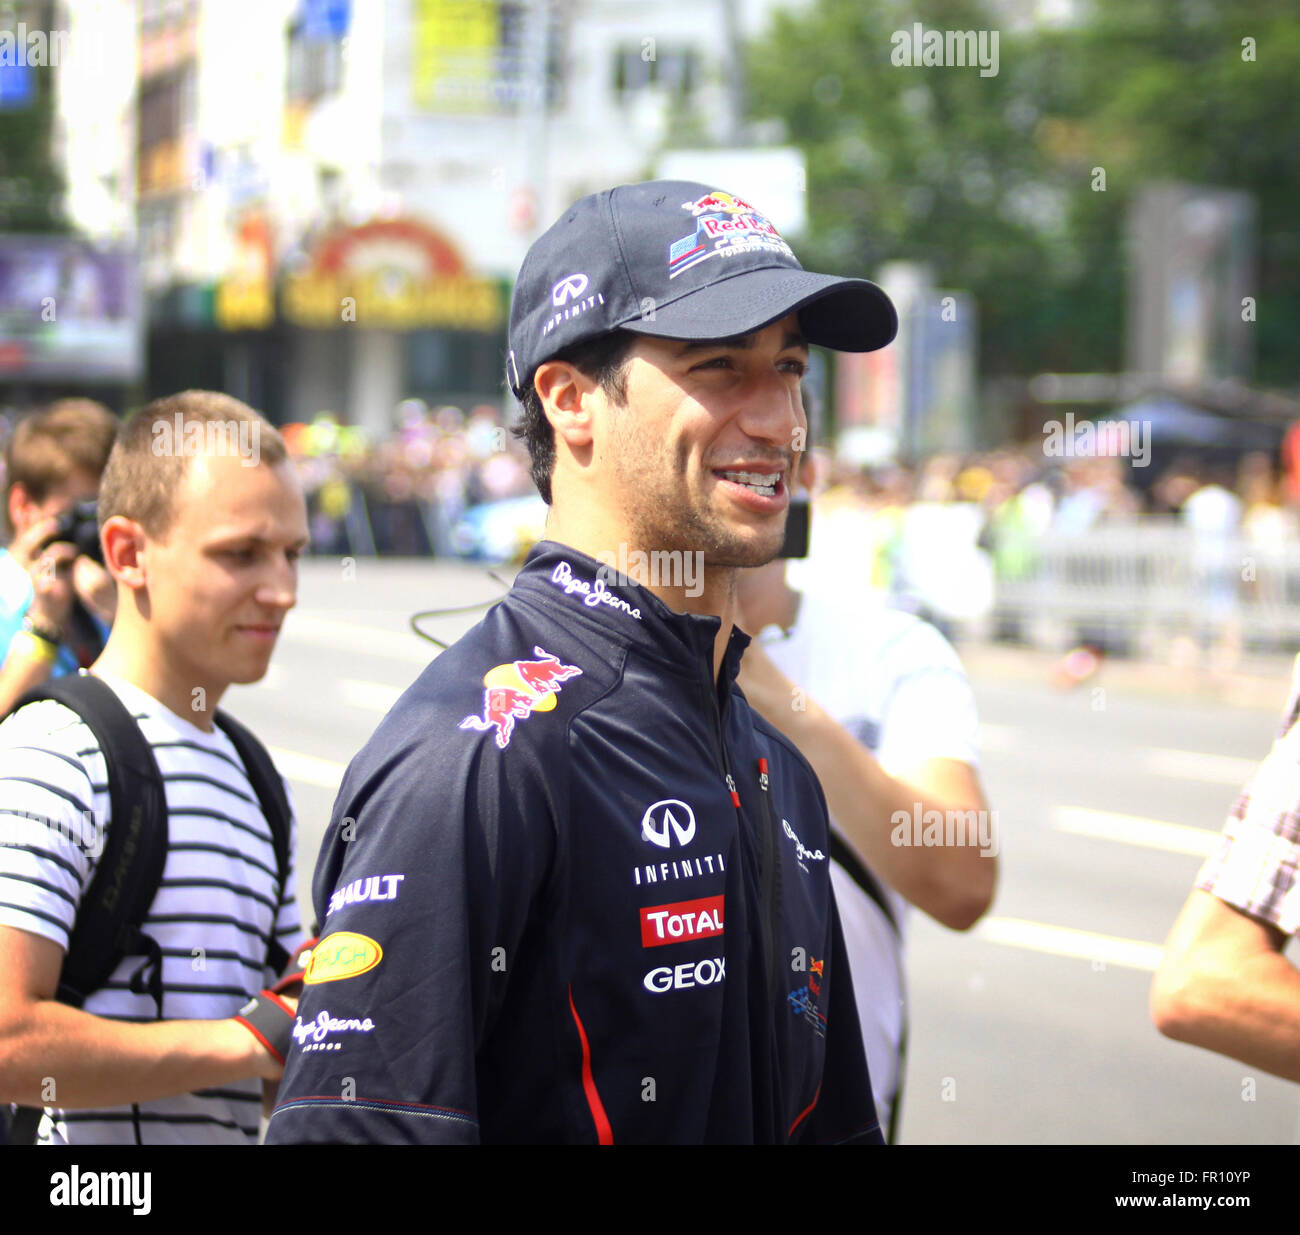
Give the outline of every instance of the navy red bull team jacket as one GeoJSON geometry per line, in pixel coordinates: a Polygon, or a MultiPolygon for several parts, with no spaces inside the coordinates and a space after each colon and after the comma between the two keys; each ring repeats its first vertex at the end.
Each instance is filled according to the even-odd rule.
{"type": "Polygon", "coordinates": [[[881,1143],[829,875],[826,806],[814,773],[792,744],[751,710],[733,683],[747,636],[735,631],[718,681],[711,666],[719,618],[673,613],[653,594],[566,547],[544,541],[530,556],[510,593],[406,691],[346,772],[318,863],[313,892],[322,938],[311,960],[267,1142],[881,1143]]]}

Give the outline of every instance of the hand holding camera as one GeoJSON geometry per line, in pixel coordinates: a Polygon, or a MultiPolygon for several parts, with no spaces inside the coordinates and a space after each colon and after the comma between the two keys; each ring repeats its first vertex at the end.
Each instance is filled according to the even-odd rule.
{"type": "Polygon", "coordinates": [[[115,588],[110,574],[104,569],[95,501],[80,501],[58,515],[40,521],[15,538],[8,551],[30,575],[34,594],[27,616],[40,635],[58,643],[78,601],[104,621],[111,624],[115,605],[115,588]]]}

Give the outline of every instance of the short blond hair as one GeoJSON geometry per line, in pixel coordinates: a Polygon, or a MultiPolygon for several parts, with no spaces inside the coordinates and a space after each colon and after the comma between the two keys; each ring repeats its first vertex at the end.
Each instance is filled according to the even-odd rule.
{"type": "Polygon", "coordinates": [[[189,452],[179,447],[160,452],[157,446],[164,433],[170,442],[175,427],[202,426],[204,441],[209,427],[249,425],[258,443],[258,462],[274,466],[287,460],[288,452],[281,434],[262,415],[238,400],[218,392],[191,390],[155,400],[131,415],[123,426],[105,466],[99,501],[99,525],[114,516],[124,516],[140,524],[150,536],[165,537],[176,517],[176,493],[183,477],[189,452]]]}

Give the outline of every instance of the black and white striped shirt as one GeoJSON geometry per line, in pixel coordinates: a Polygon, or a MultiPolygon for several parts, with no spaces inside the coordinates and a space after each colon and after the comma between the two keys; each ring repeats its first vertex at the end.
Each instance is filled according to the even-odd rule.
{"type": "MultiPolygon", "coordinates": [[[[271,933],[291,952],[303,939],[292,864],[287,887],[279,889],[271,830],[232,743],[222,731],[204,732],[133,685],[105,674],[104,679],[129,708],[153,750],[166,787],[169,842],[162,883],[143,927],[163,951],[163,1019],[223,1019],[231,1016],[273,977],[264,969],[271,933]]],[[[46,701],[26,706],[0,725],[0,923],[48,938],[66,948],[81,896],[88,886],[111,813],[105,761],[91,730],[61,703],[46,701]]],[[[256,1143],[262,1084],[254,1077],[229,1086],[131,1106],[95,1111],[59,1111],[56,1090],[40,1127],[41,1144],[138,1143],[153,1144],[256,1143]]],[[[131,993],[128,980],[143,960],[129,956],[84,1005],[85,1012],[118,1020],[152,1023],[158,1016],[152,995],[131,993]]],[[[296,854],[296,820],[289,854],[296,854]]]]}

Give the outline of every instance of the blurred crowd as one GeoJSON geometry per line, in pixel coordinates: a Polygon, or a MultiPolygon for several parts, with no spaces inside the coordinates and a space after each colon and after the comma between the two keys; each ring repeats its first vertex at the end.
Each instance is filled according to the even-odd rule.
{"type": "MultiPolygon", "coordinates": [[[[1018,579],[1032,566],[1035,545],[1049,534],[1083,534],[1095,528],[1143,522],[1186,527],[1202,537],[1240,538],[1263,547],[1300,541],[1300,486],[1280,469],[1276,456],[1258,452],[1219,462],[1189,455],[1172,459],[1163,467],[1138,468],[1118,457],[1051,459],[1037,443],[966,454],[937,454],[917,464],[860,467],[818,450],[813,555],[852,554],[872,590],[903,595],[940,586],[951,592],[971,588],[971,580],[951,573],[956,545],[981,549],[996,579],[1018,579]]],[[[497,504],[519,508],[517,540],[507,554],[526,548],[530,536],[539,535],[544,514],[529,477],[527,450],[501,422],[499,407],[484,403],[469,410],[409,400],[397,407],[394,432],[380,440],[324,411],[310,422],[281,426],[308,498],[314,554],[492,556],[492,547],[466,532],[466,517],[497,504]]],[[[20,415],[16,409],[0,410],[0,452],[20,415]]]]}
{"type": "Polygon", "coordinates": [[[1040,447],[1005,447],[970,455],[935,455],[913,468],[898,465],[858,470],[832,460],[829,470],[831,483],[818,502],[819,510],[835,514],[852,509],[865,519],[873,585],[888,592],[917,572],[919,559],[948,557],[942,546],[969,539],[990,553],[997,578],[1018,578],[1032,559],[1034,546],[1047,534],[1077,535],[1099,527],[1145,522],[1184,526],[1204,536],[1240,537],[1258,545],[1279,545],[1300,537],[1300,496],[1281,474],[1272,455],[1260,452],[1244,455],[1237,461],[1208,461],[1192,456],[1178,457],[1147,479],[1146,473],[1119,456],[1060,460],[1045,457],[1040,447]]]}
{"type": "Polygon", "coordinates": [[[499,422],[498,408],[481,404],[467,413],[453,405],[432,409],[419,400],[408,400],[398,408],[398,430],[385,440],[371,441],[359,427],[340,425],[334,415],[325,412],[309,423],[281,427],[301,477],[309,506],[313,552],[319,554],[464,555],[469,547],[456,538],[457,525],[471,508],[533,493],[526,450],[499,422]]]}

